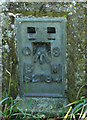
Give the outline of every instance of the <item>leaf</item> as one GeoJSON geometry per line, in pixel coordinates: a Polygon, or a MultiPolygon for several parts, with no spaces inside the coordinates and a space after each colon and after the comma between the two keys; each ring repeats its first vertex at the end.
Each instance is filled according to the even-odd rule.
{"type": "Polygon", "coordinates": [[[0,109],[0,112],[4,118],[5,118],[5,117],[2,111],[0,109]]]}
{"type": "Polygon", "coordinates": [[[80,114],[79,119],[80,119],[82,115],[85,108],[86,108],[87,104],[85,104],[82,109],[80,114]]]}
{"type": "Polygon", "coordinates": [[[77,112],[74,110],[78,109],[81,105],[82,106],[81,109],[83,107],[84,103],[79,103],[81,104],[76,105],[72,111],[72,113],[76,112],[75,113],[77,112]]]}
{"type": "Polygon", "coordinates": [[[84,107],[82,105],[81,107],[77,109],[74,113],[75,114],[84,107]]]}
{"type": "Polygon", "coordinates": [[[28,104],[26,109],[28,110],[33,101],[33,99],[31,98],[28,104]]]}
{"type": "Polygon", "coordinates": [[[42,114],[37,114],[37,118],[43,118],[45,116],[42,114]]]}
{"type": "Polygon", "coordinates": [[[25,94],[27,94],[27,82],[25,82],[25,94]]]}
{"type": "Polygon", "coordinates": [[[63,106],[65,107],[72,106],[70,105],[76,104],[85,100],[87,100],[87,98],[82,98],[84,99],[78,100],[73,102],[68,104],[69,105],[63,106]]]}
{"type": "Polygon", "coordinates": [[[86,116],[87,114],[87,109],[86,109],[82,117],[83,120],[86,116]]]}
{"type": "Polygon", "coordinates": [[[64,117],[65,110],[63,105],[62,112],[62,117],[64,117]]]}
{"type": "Polygon", "coordinates": [[[83,120],[87,120],[87,116],[86,118],[83,120]]]}
{"type": "Polygon", "coordinates": [[[81,103],[76,106],[74,108],[71,113],[70,119],[71,118],[74,116],[72,115],[79,111],[80,107],[79,109],[80,105],[82,109],[83,106],[81,106],[85,103],[81,103]],[[77,109],[77,110],[76,111],[76,109],[77,109]]]}
{"type": "MultiPolygon", "coordinates": [[[[14,110],[13,108],[13,114],[17,109],[17,108],[21,102],[23,100],[18,100],[20,101],[16,101],[16,102],[13,106],[14,110]]],[[[15,100],[14,99],[14,101],[15,101],[15,100]]]]}
{"type": "Polygon", "coordinates": [[[24,116],[25,114],[18,106],[17,108],[24,116]]]}
{"type": "Polygon", "coordinates": [[[71,106],[65,116],[64,119],[65,120],[67,119],[68,115],[70,112],[72,108],[72,106],[71,106]]]}
{"type": "Polygon", "coordinates": [[[9,99],[11,97],[8,97],[0,101],[0,105],[1,104],[5,101],[9,99]]]}
{"type": "Polygon", "coordinates": [[[5,98],[6,88],[5,88],[0,99],[1,102],[2,98],[5,98]]]}
{"type": "MultiPolygon", "coordinates": [[[[15,113],[13,114],[12,115],[12,116],[23,115],[23,113],[15,113]]],[[[24,113],[27,115],[25,116],[30,116],[31,118],[31,114],[24,113]]]]}

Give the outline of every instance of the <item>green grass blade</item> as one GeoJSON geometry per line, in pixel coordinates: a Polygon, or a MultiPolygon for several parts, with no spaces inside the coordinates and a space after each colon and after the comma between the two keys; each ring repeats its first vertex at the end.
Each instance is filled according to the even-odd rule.
{"type": "Polygon", "coordinates": [[[23,100],[17,101],[14,100],[15,104],[14,102],[13,109],[13,113],[16,112],[17,108],[22,101],[23,100]]]}
{"type": "Polygon", "coordinates": [[[21,110],[18,106],[17,109],[24,115],[26,114],[22,111],[24,110],[21,110]]]}
{"type": "Polygon", "coordinates": [[[84,114],[84,112],[87,108],[87,103],[85,104],[84,104],[80,114],[79,119],[81,118],[82,114],[84,114]]]}
{"type": "Polygon", "coordinates": [[[0,101],[0,105],[1,104],[10,98],[11,97],[6,97],[8,98],[4,98],[4,99],[0,101]]]}
{"type": "Polygon", "coordinates": [[[25,82],[25,94],[27,94],[27,82],[25,82]]]}
{"type": "Polygon", "coordinates": [[[74,114],[77,113],[80,109],[82,109],[83,106],[84,104],[84,102],[83,103],[80,103],[72,109],[72,111],[71,111],[71,116],[70,116],[70,119],[72,119],[73,115],[74,114]],[[80,106],[81,106],[81,107],[80,106]],[[79,108],[80,107],[80,108],[79,108]]]}
{"type": "Polygon", "coordinates": [[[11,104],[10,109],[9,118],[10,118],[12,113],[14,101],[12,97],[11,99],[11,104]]]}
{"type": "Polygon", "coordinates": [[[5,98],[6,89],[6,87],[2,93],[1,98],[0,96],[0,101],[5,98]]]}
{"type": "Polygon", "coordinates": [[[64,117],[65,112],[64,105],[62,108],[62,117],[64,117]]]}
{"type": "Polygon", "coordinates": [[[38,113],[35,115],[31,117],[38,119],[44,118],[42,117],[45,115],[38,113]]]}
{"type": "Polygon", "coordinates": [[[5,118],[5,116],[1,110],[0,111],[1,115],[5,118]]]}
{"type": "Polygon", "coordinates": [[[33,101],[33,99],[31,98],[26,108],[28,110],[33,101]]]}
{"type": "Polygon", "coordinates": [[[69,105],[63,106],[65,107],[72,106],[70,105],[76,104],[80,102],[84,102],[82,101],[87,100],[87,98],[82,98],[84,99],[78,100],[73,102],[68,104],[69,105]]]}
{"type": "Polygon", "coordinates": [[[81,106],[85,105],[83,104],[85,103],[81,103],[77,105],[76,105],[71,112],[71,114],[75,112],[76,110],[77,109],[81,106]]]}
{"type": "Polygon", "coordinates": [[[75,114],[80,111],[83,107],[82,105],[81,107],[77,109],[74,113],[75,114]]]}
{"type": "MultiPolygon", "coordinates": [[[[13,114],[12,115],[12,116],[23,115],[23,113],[15,113],[13,114]]],[[[31,114],[26,113],[26,116],[30,116],[31,118],[31,114]]]]}

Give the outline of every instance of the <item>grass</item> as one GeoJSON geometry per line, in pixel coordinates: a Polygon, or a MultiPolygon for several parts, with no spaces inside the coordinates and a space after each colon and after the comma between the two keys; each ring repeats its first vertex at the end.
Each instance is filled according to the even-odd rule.
{"type": "MultiPolygon", "coordinates": [[[[46,119],[48,117],[46,116],[43,114],[39,112],[40,113],[33,114],[28,112],[28,110],[33,101],[33,99],[31,98],[25,110],[22,110],[20,107],[21,102],[23,102],[23,97],[25,97],[24,95],[20,100],[14,99],[10,96],[10,89],[11,79],[11,75],[9,71],[6,72],[10,75],[10,79],[8,92],[7,97],[3,98],[5,97],[3,97],[6,91],[5,89],[2,95],[2,98],[0,102],[0,107],[2,104],[2,108],[4,109],[0,110],[1,117],[2,115],[2,120],[19,119],[19,118],[22,119],[28,120],[29,119],[40,120],[44,118],[44,115],[46,119]]],[[[73,102],[68,104],[69,105],[63,106],[62,110],[62,114],[61,118],[59,115],[55,120],[62,120],[60,119],[65,120],[87,120],[87,98],[82,97],[80,100],[77,100],[73,102]],[[67,113],[65,113],[65,109],[68,107],[70,108],[68,110],[67,113]]],[[[25,84],[25,87],[27,87],[27,84],[25,84]]],[[[27,92],[27,90],[24,91],[27,92]]]]}
{"type": "MultiPolygon", "coordinates": [[[[33,101],[32,97],[27,105],[26,109],[24,110],[23,111],[20,107],[21,102],[23,102],[23,97],[24,99],[25,95],[20,99],[19,100],[15,99],[14,99],[10,96],[10,92],[11,82],[12,81],[11,78],[11,74],[7,69],[6,71],[9,75],[10,76],[9,85],[7,96],[5,98],[6,88],[3,92],[2,97],[1,96],[0,106],[2,106],[2,110],[0,110],[0,113],[2,117],[1,119],[4,120],[17,119],[15,118],[20,119],[18,118],[25,119],[38,119],[43,117],[43,114],[39,113],[36,114],[32,114],[28,113],[28,110],[33,101]]],[[[27,84],[25,84],[25,89],[26,87],[25,92],[27,92],[27,84]]],[[[10,67],[11,69],[11,66],[10,67]]]]}
{"type": "Polygon", "coordinates": [[[64,120],[78,120],[76,119],[80,120],[84,120],[82,119],[87,120],[87,98],[82,98],[79,100],[75,101],[71,103],[64,107],[70,107],[65,116],[64,115],[64,120]],[[74,108],[73,106],[74,104],[74,108]]]}
{"type": "MultiPolygon", "coordinates": [[[[47,116],[46,116],[41,113],[33,114],[28,113],[28,110],[33,101],[32,97],[28,104],[25,110],[23,110],[19,107],[21,102],[24,100],[22,99],[21,98],[18,102],[15,98],[15,100],[11,97],[7,97],[5,98],[4,99],[0,101],[0,105],[3,105],[3,109],[4,110],[0,111],[0,113],[2,116],[2,120],[11,119],[17,118],[17,119],[21,118],[19,119],[25,119],[25,120],[29,119],[32,120],[30,119],[40,120],[40,119],[42,120],[44,116],[47,118],[47,116]]],[[[64,106],[62,112],[62,117],[58,117],[55,119],[62,120],[60,119],[65,120],[87,120],[87,98],[81,98],[81,99],[68,104],[69,105],[64,106]],[[64,110],[64,108],[65,110],[68,106],[69,108],[67,112],[66,114],[64,110]]]]}
{"type": "Polygon", "coordinates": [[[6,97],[6,98],[0,101],[0,105],[3,105],[4,106],[2,111],[0,111],[0,112],[2,116],[2,120],[4,120],[9,119],[7,120],[15,118],[28,119],[35,118],[33,119],[38,119],[43,117],[43,114],[38,113],[34,115],[30,114],[26,111],[28,111],[28,109],[32,103],[33,100],[32,97],[28,104],[26,109],[24,111],[19,107],[21,102],[22,102],[22,100],[21,98],[18,102],[16,99],[14,101],[12,97],[6,97]]]}

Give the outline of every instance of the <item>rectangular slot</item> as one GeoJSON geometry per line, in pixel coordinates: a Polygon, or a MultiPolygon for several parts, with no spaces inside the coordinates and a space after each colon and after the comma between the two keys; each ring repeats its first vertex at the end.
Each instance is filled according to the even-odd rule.
{"type": "Polygon", "coordinates": [[[32,41],[37,39],[34,38],[30,38],[27,40],[31,40],[32,41]]]}
{"type": "Polygon", "coordinates": [[[48,40],[55,40],[55,38],[48,38],[48,40]]]}
{"type": "Polygon", "coordinates": [[[36,33],[35,28],[36,27],[27,27],[27,33],[30,33],[35,34],[36,33]]]}
{"type": "Polygon", "coordinates": [[[56,33],[55,27],[47,27],[47,33],[56,33]]]}

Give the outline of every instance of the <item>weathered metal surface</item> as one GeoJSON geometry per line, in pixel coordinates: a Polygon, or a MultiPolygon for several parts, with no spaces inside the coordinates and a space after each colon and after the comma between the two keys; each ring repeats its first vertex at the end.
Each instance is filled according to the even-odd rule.
{"type": "Polygon", "coordinates": [[[55,18],[43,17],[39,18],[37,17],[30,18],[26,17],[28,18],[16,18],[16,29],[17,47],[17,51],[19,62],[18,66],[19,70],[18,73],[20,85],[20,91],[19,89],[20,95],[26,94],[25,93],[25,83],[27,83],[27,92],[26,96],[45,97],[65,97],[66,82],[65,71],[65,65],[66,61],[65,57],[66,51],[66,19],[63,17],[53,17],[55,18]]]}

